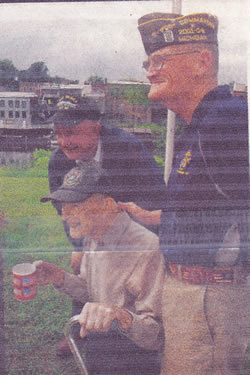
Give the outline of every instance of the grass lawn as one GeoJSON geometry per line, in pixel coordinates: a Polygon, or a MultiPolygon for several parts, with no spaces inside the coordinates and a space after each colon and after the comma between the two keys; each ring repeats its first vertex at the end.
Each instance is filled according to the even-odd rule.
{"type": "MultiPolygon", "coordinates": [[[[70,270],[70,256],[72,249],[64,234],[62,223],[55,210],[50,203],[41,204],[39,199],[48,193],[48,185],[47,178],[37,177],[14,177],[0,176],[0,208],[5,211],[8,223],[3,233],[4,280],[5,298],[5,326],[6,348],[6,365],[8,375],[79,375],[79,371],[73,358],[65,360],[57,360],[55,353],[56,344],[62,336],[65,324],[70,317],[71,307],[71,300],[58,292],[52,287],[39,288],[37,299],[27,302],[19,302],[14,299],[13,294],[11,271],[13,265],[24,262],[32,262],[38,259],[44,259],[54,262],[66,270],[70,270]]],[[[250,363],[250,349],[246,358],[242,375],[249,375],[250,363]]]]}
{"type": "Polygon", "coordinates": [[[32,262],[38,259],[44,259],[54,262],[63,268],[70,271],[69,265],[72,248],[65,236],[60,219],[51,204],[41,204],[39,198],[48,193],[48,183],[46,178],[30,178],[0,177],[0,206],[5,212],[8,223],[3,233],[4,284],[5,294],[5,327],[6,349],[6,366],[8,375],[76,375],[80,374],[73,358],[65,360],[57,360],[55,353],[55,346],[62,336],[64,327],[71,314],[71,300],[66,296],[58,292],[52,287],[39,288],[37,299],[27,302],[19,302],[14,299],[13,292],[11,270],[13,265],[24,262],[32,262]]]}

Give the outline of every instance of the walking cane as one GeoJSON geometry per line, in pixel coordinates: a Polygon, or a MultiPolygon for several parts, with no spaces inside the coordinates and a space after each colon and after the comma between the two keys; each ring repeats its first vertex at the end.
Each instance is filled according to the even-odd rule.
{"type": "Polygon", "coordinates": [[[64,333],[70,347],[72,353],[80,371],[81,375],[89,375],[85,364],[81,356],[77,346],[73,338],[71,331],[72,326],[77,323],[78,323],[79,317],[79,315],[75,315],[77,316],[73,316],[67,323],[64,330],[64,333]]]}

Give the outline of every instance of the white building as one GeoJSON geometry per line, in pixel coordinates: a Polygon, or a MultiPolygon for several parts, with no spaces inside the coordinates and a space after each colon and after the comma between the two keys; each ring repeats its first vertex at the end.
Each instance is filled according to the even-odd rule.
{"type": "Polygon", "coordinates": [[[31,125],[32,100],[37,100],[37,95],[33,93],[17,92],[0,92],[0,128],[23,128],[30,127],[31,125]]]}
{"type": "Polygon", "coordinates": [[[52,95],[58,99],[64,95],[68,94],[70,95],[82,97],[83,96],[89,95],[92,93],[92,89],[91,85],[70,84],[64,84],[46,83],[40,86],[40,88],[41,96],[52,95]]]}

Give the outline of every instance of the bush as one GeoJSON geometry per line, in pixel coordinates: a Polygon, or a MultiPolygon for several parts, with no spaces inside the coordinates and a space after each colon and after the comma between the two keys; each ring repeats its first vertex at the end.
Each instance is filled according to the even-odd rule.
{"type": "Polygon", "coordinates": [[[164,159],[157,156],[154,156],[154,158],[161,170],[162,169],[164,172],[165,163],[164,159]]]}
{"type": "Polygon", "coordinates": [[[50,151],[46,151],[42,149],[38,149],[37,151],[36,149],[33,155],[32,170],[34,176],[34,172],[35,173],[37,177],[47,177],[48,175],[48,165],[51,153],[50,151]]]}

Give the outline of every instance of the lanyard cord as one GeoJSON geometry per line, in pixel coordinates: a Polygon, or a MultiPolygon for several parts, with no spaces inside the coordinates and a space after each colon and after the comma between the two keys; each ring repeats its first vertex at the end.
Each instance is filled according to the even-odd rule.
{"type": "Polygon", "coordinates": [[[210,179],[214,185],[217,191],[227,199],[230,199],[229,195],[225,193],[215,181],[211,173],[206,160],[205,157],[204,153],[202,149],[201,142],[201,138],[199,130],[197,130],[198,136],[199,147],[204,163],[208,173],[208,175],[210,179]]]}

